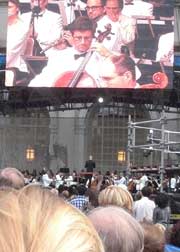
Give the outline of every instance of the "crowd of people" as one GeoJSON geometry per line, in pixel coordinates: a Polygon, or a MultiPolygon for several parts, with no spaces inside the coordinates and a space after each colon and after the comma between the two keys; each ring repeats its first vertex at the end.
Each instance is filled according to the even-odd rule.
{"type": "MultiPolygon", "coordinates": [[[[15,70],[19,85],[27,85],[31,87],[88,87],[131,88],[137,88],[141,87],[138,81],[143,75],[139,66],[143,58],[150,60],[152,66],[152,60],[159,62],[163,72],[163,65],[173,66],[173,49],[174,45],[173,24],[173,12],[166,17],[166,6],[169,6],[169,10],[173,9],[173,5],[165,0],[144,1],[142,0],[95,0],[79,1],[72,3],[64,3],[64,12],[61,8],[61,13],[56,13],[48,9],[48,0],[29,0],[30,9],[28,13],[23,13],[22,3],[17,0],[9,0],[8,11],[7,55],[7,67],[15,70]],[[146,48],[141,59],[137,53],[138,48],[144,45],[137,45],[137,40],[141,36],[138,32],[137,23],[138,19],[134,17],[143,16],[145,24],[148,20],[148,26],[154,38],[155,36],[151,22],[152,18],[161,16],[172,19],[168,24],[166,30],[166,23],[164,22],[163,34],[160,34],[158,41],[154,42],[152,46],[156,55],[151,58],[143,57],[146,52],[146,48]],[[36,64],[39,57],[39,65],[41,65],[42,59],[46,59],[47,65],[43,67],[38,71],[32,67],[28,57],[36,57],[36,64]],[[69,18],[69,5],[72,10],[72,4],[74,13],[69,18]]],[[[168,85],[168,80],[162,87],[159,85],[150,86],[150,88],[166,88],[168,85]]],[[[37,63],[34,68],[38,68],[37,63]]]]}
{"type": "MultiPolygon", "coordinates": [[[[58,252],[62,251],[97,252],[176,252],[180,251],[180,220],[174,223],[170,221],[171,215],[171,206],[169,203],[169,195],[164,192],[155,191],[152,185],[146,182],[144,186],[135,195],[130,192],[126,183],[122,176],[119,180],[125,183],[115,184],[111,175],[111,179],[106,176],[99,173],[92,181],[90,187],[87,185],[89,178],[76,181],[76,183],[67,185],[65,182],[56,187],[53,180],[47,186],[47,176],[52,179],[52,171],[43,171],[40,180],[35,172],[31,174],[27,171],[22,172],[15,168],[8,167],[0,170],[0,229],[1,235],[0,244],[2,252],[15,251],[58,252]],[[46,184],[43,184],[43,175],[46,180],[46,184]],[[10,239],[6,238],[10,235],[10,239]]],[[[78,177],[74,170],[74,177],[78,177]]],[[[117,173],[113,176],[117,179],[117,173]]],[[[59,172],[57,175],[62,176],[59,172]]]]}

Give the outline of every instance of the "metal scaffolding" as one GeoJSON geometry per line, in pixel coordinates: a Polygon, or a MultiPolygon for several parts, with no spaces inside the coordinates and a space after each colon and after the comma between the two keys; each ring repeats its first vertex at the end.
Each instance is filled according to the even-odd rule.
{"type": "Polygon", "coordinates": [[[165,169],[165,161],[164,163],[166,153],[172,153],[179,154],[180,152],[176,150],[172,150],[172,147],[176,145],[180,144],[180,142],[176,141],[172,141],[170,140],[170,136],[171,134],[175,134],[180,136],[180,132],[167,130],[165,128],[165,124],[166,124],[168,120],[177,120],[180,118],[176,118],[170,119],[166,118],[164,109],[163,111],[162,109],[161,116],[159,119],[146,121],[136,122],[132,122],[131,117],[131,115],[129,115],[128,124],[128,137],[127,158],[127,176],[131,176],[131,154],[132,150],[136,148],[144,150],[155,151],[160,151],[161,153],[161,161],[159,169],[160,179],[161,188],[160,189],[162,193],[163,189],[162,185],[164,177],[165,169]],[[136,145],[136,129],[144,129],[149,131],[148,140],[148,142],[144,144],[138,145],[136,145]],[[159,122],[161,127],[159,128],[154,128],[150,127],[142,126],[141,125],[151,124],[155,122],[159,122]],[[160,134],[159,138],[155,137],[155,136],[156,131],[160,134]]]}

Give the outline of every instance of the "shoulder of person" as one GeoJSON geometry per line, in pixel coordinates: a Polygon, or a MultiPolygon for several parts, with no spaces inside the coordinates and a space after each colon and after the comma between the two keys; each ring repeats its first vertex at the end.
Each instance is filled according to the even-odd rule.
{"type": "Polygon", "coordinates": [[[124,24],[128,24],[135,25],[136,23],[136,22],[135,18],[129,17],[125,15],[122,14],[121,17],[120,24],[122,22],[124,24]]]}

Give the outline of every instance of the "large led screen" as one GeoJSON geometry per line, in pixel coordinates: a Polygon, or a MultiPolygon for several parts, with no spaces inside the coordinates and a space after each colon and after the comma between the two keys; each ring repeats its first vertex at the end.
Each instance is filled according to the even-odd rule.
{"type": "Polygon", "coordinates": [[[79,88],[96,88],[165,89],[172,88],[173,82],[174,34],[174,11],[173,0],[100,0],[89,0],[85,1],[75,0],[59,0],[54,1],[40,0],[9,0],[8,7],[7,57],[6,62],[6,68],[12,71],[14,75],[12,83],[6,82],[6,86],[48,87],[79,88]]]}

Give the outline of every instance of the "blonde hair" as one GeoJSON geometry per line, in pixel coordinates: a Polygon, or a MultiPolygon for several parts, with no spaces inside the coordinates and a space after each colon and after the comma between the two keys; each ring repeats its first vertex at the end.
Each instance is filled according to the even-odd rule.
{"type": "Polygon", "coordinates": [[[0,244],[1,252],[10,252],[14,251],[19,252],[62,252],[66,251],[82,252],[104,252],[103,246],[99,237],[93,226],[85,215],[78,210],[55,195],[47,189],[43,189],[36,185],[31,185],[23,188],[17,192],[5,192],[0,201],[0,244]]]}
{"type": "Polygon", "coordinates": [[[164,252],[165,238],[165,233],[158,225],[147,222],[141,222],[141,226],[143,227],[144,235],[144,248],[143,252],[164,252]]]}
{"type": "Polygon", "coordinates": [[[115,186],[116,185],[112,185],[110,186],[109,186],[100,192],[98,199],[99,204],[100,206],[113,205],[119,206],[128,210],[132,213],[133,199],[129,191],[121,187],[115,186]]]}

